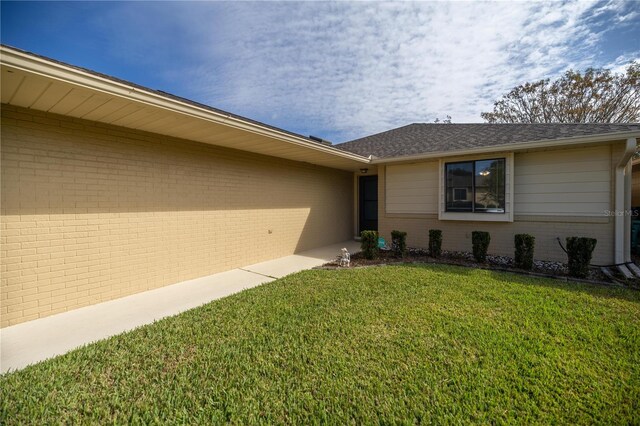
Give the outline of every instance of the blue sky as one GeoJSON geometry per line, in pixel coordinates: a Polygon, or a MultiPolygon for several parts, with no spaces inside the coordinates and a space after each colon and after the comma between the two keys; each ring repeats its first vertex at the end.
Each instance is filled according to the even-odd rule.
{"type": "Polygon", "coordinates": [[[424,2],[418,3],[310,2],[1,2],[1,39],[3,43],[171,93],[305,135],[313,134],[338,143],[414,122],[428,122],[451,115],[454,122],[481,122],[480,112],[490,110],[493,102],[515,85],[548,77],[555,78],[570,68],[605,67],[621,72],[631,60],[640,60],[640,2],[605,1],[525,2],[424,2]]]}

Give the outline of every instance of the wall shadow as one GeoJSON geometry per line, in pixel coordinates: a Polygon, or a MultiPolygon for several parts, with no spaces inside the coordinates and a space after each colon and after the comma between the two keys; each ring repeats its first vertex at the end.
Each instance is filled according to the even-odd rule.
{"type": "Polygon", "coordinates": [[[141,238],[147,227],[154,227],[154,233],[213,233],[211,242],[231,247],[252,238],[265,254],[258,261],[282,255],[282,249],[271,250],[269,244],[298,252],[352,238],[353,198],[352,173],[324,167],[173,138],[13,107],[2,110],[1,200],[0,209],[3,222],[35,221],[37,226],[53,226],[44,222],[60,222],[55,225],[64,233],[80,231],[87,235],[103,230],[115,230],[121,224],[130,230],[139,229],[141,238]],[[66,226],[64,220],[94,218],[93,223],[66,226]]]}

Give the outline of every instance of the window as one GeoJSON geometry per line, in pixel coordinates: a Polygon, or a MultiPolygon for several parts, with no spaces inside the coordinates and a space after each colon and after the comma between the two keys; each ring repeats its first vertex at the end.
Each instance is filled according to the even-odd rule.
{"type": "Polygon", "coordinates": [[[445,164],[446,205],[445,211],[452,212],[497,213],[505,213],[505,158],[494,159],[449,163],[445,164]]]}
{"type": "Polygon", "coordinates": [[[454,188],[453,191],[454,201],[463,201],[467,199],[467,196],[468,192],[466,188],[454,188]]]}

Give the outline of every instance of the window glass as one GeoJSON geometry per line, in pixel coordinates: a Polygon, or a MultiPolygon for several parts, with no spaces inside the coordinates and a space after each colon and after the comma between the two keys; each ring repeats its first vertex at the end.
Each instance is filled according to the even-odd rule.
{"type": "Polygon", "coordinates": [[[452,212],[505,213],[505,158],[495,159],[450,163],[445,164],[446,205],[444,210],[452,212]]]}
{"type": "Polygon", "coordinates": [[[474,211],[479,212],[489,212],[504,213],[505,203],[505,159],[493,159],[491,160],[475,161],[475,196],[474,211]]]}
{"type": "Polygon", "coordinates": [[[466,162],[462,163],[450,163],[446,164],[446,211],[469,212],[473,211],[473,200],[471,195],[473,194],[473,162],[466,162]]]}
{"type": "Polygon", "coordinates": [[[468,190],[465,188],[455,188],[454,187],[453,192],[454,201],[459,201],[466,200],[468,195],[468,190]]]}

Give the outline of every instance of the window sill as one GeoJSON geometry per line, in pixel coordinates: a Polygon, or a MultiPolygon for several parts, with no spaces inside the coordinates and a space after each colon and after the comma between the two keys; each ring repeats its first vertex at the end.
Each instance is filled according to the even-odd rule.
{"type": "Polygon", "coordinates": [[[483,213],[455,212],[440,212],[438,219],[441,220],[466,221],[485,222],[513,222],[513,215],[507,212],[505,213],[491,213],[487,212],[483,213]]]}

